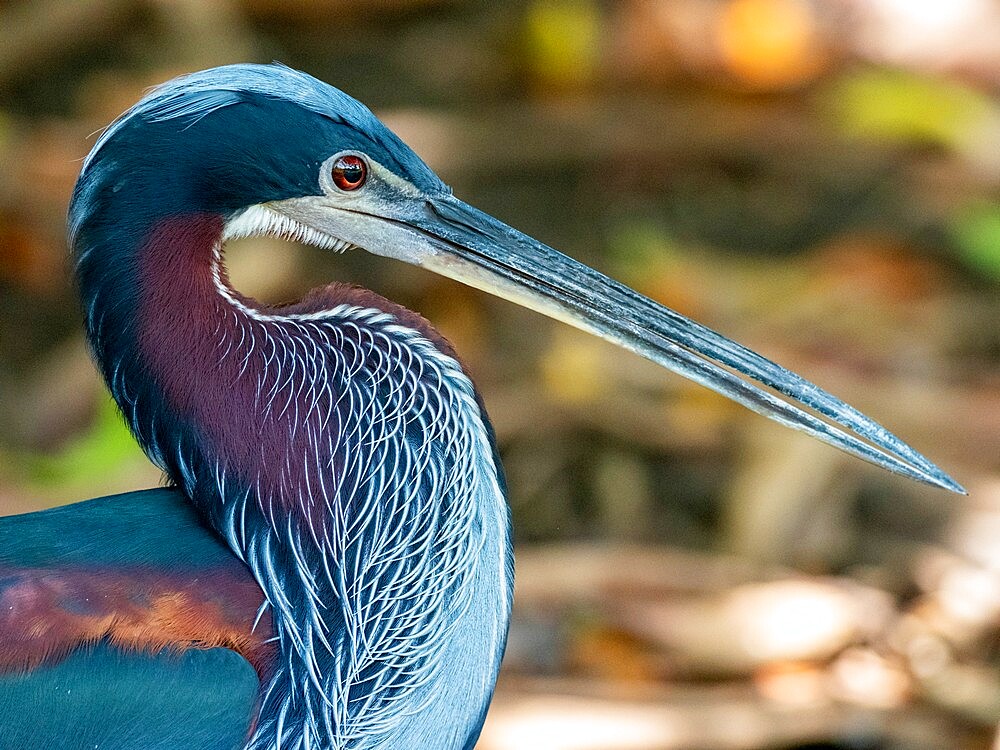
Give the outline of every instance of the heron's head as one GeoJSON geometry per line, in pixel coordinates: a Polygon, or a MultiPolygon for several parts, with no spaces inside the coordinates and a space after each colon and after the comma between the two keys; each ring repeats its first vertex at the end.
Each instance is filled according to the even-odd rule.
{"type": "Polygon", "coordinates": [[[121,222],[135,236],[151,230],[158,220],[192,214],[217,216],[222,240],[253,235],[289,236],[332,250],[362,249],[417,265],[499,295],[607,339],[713,389],[769,417],[879,465],[917,480],[956,491],[963,490],[936,466],[872,420],[802,378],[714,332],[687,319],[458,200],[426,164],[363,105],[342,92],[307,75],[279,65],[234,65],[183,76],[155,89],[108,128],[85,161],[70,210],[70,231],[76,245],[79,233],[121,222]]]}
{"type": "Polygon", "coordinates": [[[357,100],[305,74],[280,65],[243,65],[211,69],[176,78],[154,89],[107,128],[85,160],[71,210],[71,229],[89,214],[112,206],[123,222],[190,212],[219,213],[228,222],[259,205],[278,211],[289,200],[354,210],[382,199],[391,201],[394,192],[440,194],[448,189],[419,157],[357,100]]]}

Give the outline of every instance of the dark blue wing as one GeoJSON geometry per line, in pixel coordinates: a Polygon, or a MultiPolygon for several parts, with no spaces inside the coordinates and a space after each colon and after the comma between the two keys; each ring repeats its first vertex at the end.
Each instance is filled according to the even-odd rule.
{"type": "Polygon", "coordinates": [[[40,667],[29,673],[0,675],[0,750],[211,750],[237,750],[244,745],[258,688],[258,677],[248,662],[235,652],[220,648],[153,655],[125,652],[102,643],[91,649],[81,650],[55,664],[40,667]]]}
{"type": "Polygon", "coordinates": [[[0,750],[32,748],[123,750],[219,750],[243,747],[258,702],[259,674],[243,655],[227,648],[197,648],[218,644],[212,633],[228,631],[264,642],[270,634],[268,619],[252,634],[261,595],[248,571],[201,520],[179,491],[161,489],[108,497],[37,513],[0,518],[0,750]]]}
{"type": "Polygon", "coordinates": [[[112,568],[146,565],[162,569],[207,568],[230,564],[233,558],[231,551],[202,521],[186,498],[177,489],[159,488],[99,498],[38,512],[0,517],[0,565],[28,567],[37,566],[102,564],[112,568]]]}

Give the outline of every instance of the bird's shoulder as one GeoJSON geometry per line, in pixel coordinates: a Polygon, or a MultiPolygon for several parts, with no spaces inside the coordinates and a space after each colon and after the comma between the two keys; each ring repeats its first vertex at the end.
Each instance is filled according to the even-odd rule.
{"type": "Polygon", "coordinates": [[[0,750],[13,747],[206,748],[239,747],[245,737],[263,673],[272,655],[270,617],[257,618],[263,596],[247,569],[205,525],[180,493],[167,488],[98,499],[40,512],[0,518],[0,726],[0,750]],[[191,719],[212,729],[192,745],[191,719]],[[169,726],[184,715],[185,731],[169,726]]]}

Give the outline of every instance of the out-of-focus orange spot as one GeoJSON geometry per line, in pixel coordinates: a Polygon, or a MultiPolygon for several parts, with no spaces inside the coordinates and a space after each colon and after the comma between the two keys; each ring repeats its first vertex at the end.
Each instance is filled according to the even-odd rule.
{"type": "Polygon", "coordinates": [[[818,34],[816,21],[808,4],[802,0],[733,0],[723,10],[719,17],[716,30],[716,42],[724,64],[729,73],[744,83],[757,88],[784,88],[808,81],[820,72],[826,57],[818,34]]]}
{"type": "Polygon", "coordinates": [[[792,707],[806,707],[826,703],[829,699],[825,684],[825,671],[816,664],[793,662],[783,662],[764,667],[756,672],[754,676],[755,685],[759,693],[773,702],[792,707]]]}
{"type": "Polygon", "coordinates": [[[60,265],[63,260],[64,249],[48,241],[39,229],[21,217],[8,215],[0,211],[0,279],[26,288],[37,294],[51,294],[60,287],[60,265]]]}
{"type": "Polygon", "coordinates": [[[942,272],[933,262],[916,257],[914,250],[892,238],[870,235],[853,235],[840,238],[814,252],[809,263],[809,285],[818,291],[842,288],[856,298],[863,295],[884,303],[897,305],[922,300],[937,292],[943,279],[942,272]]]}
{"type": "Polygon", "coordinates": [[[896,708],[903,704],[909,696],[911,687],[909,677],[900,664],[893,660],[882,656],[867,648],[858,647],[846,650],[832,665],[832,691],[839,699],[860,705],[884,709],[896,708]]]}
{"type": "Polygon", "coordinates": [[[599,627],[585,630],[577,635],[569,656],[572,666],[590,676],[627,683],[644,683],[653,682],[656,677],[655,669],[647,652],[639,641],[630,634],[615,629],[599,627]]]}

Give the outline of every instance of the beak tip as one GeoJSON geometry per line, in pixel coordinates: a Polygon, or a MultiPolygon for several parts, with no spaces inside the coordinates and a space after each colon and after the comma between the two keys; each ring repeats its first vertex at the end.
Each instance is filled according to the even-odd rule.
{"type": "Polygon", "coordinates": [[[949,483],[945,488],[959,495],[964,496],[968,496],[969,494],[967,490],[961,485],[954,481],[949,479],[949,483]]]}
{"type": "Polygon", "coordinates": [[[929,483],[938,488],[943,489],[962,496],[968,496],[968,492],[964,487],[939,469],[936,473],[929,477],[929,483]]]}

